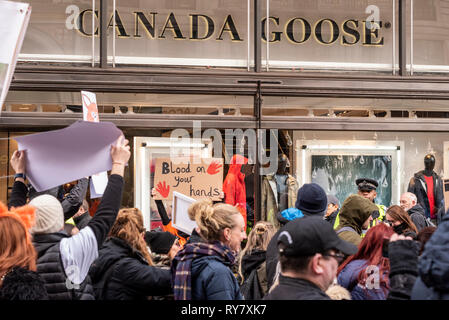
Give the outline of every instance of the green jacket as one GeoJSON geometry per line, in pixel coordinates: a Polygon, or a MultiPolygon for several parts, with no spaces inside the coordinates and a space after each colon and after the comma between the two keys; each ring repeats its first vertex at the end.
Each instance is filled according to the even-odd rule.
{"type": "Polygon", "coordinates": [[[339,213],[339,224],[336,230],[339,237],[344,240],[352,243],[358,246],[362,240],[362,227],[364,223],[369,217],[373,212],[378,210],[378,208],[374,203],[367,199],[366,199],[359,195],[353,194],[348,197],[343,203],[339,213]],[[344,227],[349,227],[354,230],[345,231],[337,232],[344,227]]]}
{"type": "MultiPolygon", "coordinates": [[[[277,220],[276,215],[278,211],[277,192],[275,195],[276,185],[276,181],[273,175],[268,175],[263,177],[262,184],[261,216],[261,220],[271,222],[278,228],[280,227],[279,221],[277,220]]],[[[289,174],[286,182],[288,190],[288,208],[294,208],[296,200],[297,194],[298,184],[295,178],[289,174]]]]}

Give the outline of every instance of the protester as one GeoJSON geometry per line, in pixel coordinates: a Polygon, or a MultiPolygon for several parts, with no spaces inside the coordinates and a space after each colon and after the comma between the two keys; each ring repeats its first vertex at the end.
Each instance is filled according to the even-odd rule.
{"type": "Polygon", "coordinates": [[[220,204],[212,205],[210,199],[194,202],[188,209],[195,214],[195,219],[202,237],[206,242],[189,243],[177,254],[172,263],[174,294],[175,300],[241,300],[242,298],[237,280],[230,268],[236,261],[236,257],[241,247],[241,242],[246,239],[245,224],[243,217],[236,207],[226,204],[220,204]]]}
{"type": "Polygon", "coordinates": [[[43,279],[36,273],[36,259],[37,255],[31,241],[31,236],[28,231],[34,223],[35,215],[35,209],[30,206],[25,206],[18,208],[12,208],[9,212],[5,205],[0,202],[0,300],[47,300],[48,296],[45,288],[43,279]]]}
{"type": "Polygon", "coordinates": [[[92,217],[90,216],[89,211],[89,205],[86,199],[84,199],[78,211],[73,217],[74,223],[75,221],[75,226],[80,230],[87,226],[92,217]]]}
{"type": "Polygon", "coordinates": [[[282,228],[277,240],[280,258],[281,274],[279,278],[279,284],[270,291],[264,300],[330,300],[330,298],[325,292],[332,284],[336,275],[337,269],[344,256],[353,254],[358,250],[355,246],[340,239],[336,234],[331,225],[320,217],[307,217],[302,219],[296,219],[288,223],[282,228]]]}
{"type": "Polygon", "coordinates": [[[155,265],[159,267],[165,267],[170,268],[172,260],[182,247],[179,242],[178,238],[169,232],[151,231],[146,231],[144,238],[146,243],[149,247],[151,251],[151,258],[155,265]]]}
{"type": "MultiPolygon", "coordinates": [[[[33,244],[37,252],[37,272],[44,278],[45,284],[50,300],[94,300],[94,294],[88,273],[91,264],[98,256],[98,252],[115,220],[120,206],[123,188],[123,178],[125,167],[130,157],[128,141],[121,135],[111,148],[112,168],[104,194],[96,214],[85,228],[76,235],[71,237],[64,232],[64,213],[60,202],[53,196],[46,194],[34,198],[29,204],[36,208],[36,224],[30,229],[33,236],[33,244]]],[[[17,167],[26,172],[26,155],[25,151],[13,153],[11,165],[17,173],[17,167]]],[[[24,183],[16,180],[12,190],[19,202],[25,203],[27,195],[19,185],[24,183]]]]}
{"type": "Polygon", "coordinates": [[[246,300],[260,300],[268,291],[266,276],[266,250],[269,243],[276,231],[275,226],[271,223],[263,221],[259,221],[249,233],[247,242],[245,247],[242,251],[239,258],[239,272],[241,287],[241,292],[246,300]]]}
{"type": "Polygon", "coordinates": [[[388,294],[389,286],[389,260],[385,255],[389,239],[394,232],[390,227],[383,223],[375,226],[369,229],[359,246],[358,252],[343,262],[338,269],[338,283],[347,289],[351,294],[352,300],[385,300],[388,294]]]}
{"type": "Polygon", "coordinates": [[[415,225],[419,233],[423,228],[429,226],[426,220],[425,211],[420,204],[417,203],[417,199],[416,195],[410,192],[406,192],[401,195],[400,200],[400,205],[409,215],[412,221],[415,225]]]}
{"type": "MultiPolygon", "coordinates": [[[[310,184],[305,184],[297,191],[297,199],[295,204],[295,208],[282,211],[281,215],[276,215],[281,224],[281,226],[302,217],[315,216],[323,217],[327,209],[327,197],[323,188],[315,183],[308,183],[310,184]]],[[[278,254],[277,241],[280,231],[280,229],[272,238],[267,248],[266,261],[268,288],[271,288],[276,281],[280,273],[279,256],[278,254]]]]}
{"type": "Polygon", "coordinates": [[[89,272],[94,290],[96,300],[144,300],[151,296],[158,296],[172,293],[171,284],[171,274],[170,270],[154,267],[144,239],[145,230],[143,226],[143,217],[139,209],[135,208],[125,208],[120,210],[116,220],[110,232],[109,237],[100,250],[98,258],[94,261],[89,272]]]}
{"type": "Polygon", "coordinates": [[[327,221],[333,226],[334,226],[336,219],[337,216],[339,212],[340,204],[339,200],[333,195],[329,194],[328,196],[327,194],[327,199],[328,205],[326,213],[324,218],[327,221]]]}
{"type": "Polygon", "coordinates": [[[392,205],[394,206],[389,207],[386,213],[386,221],[393,229],[395,233],[400,234],[404,234],[405,237],[409,236],[414,239],[416,239],[418,232],[416,227],[412,221],[408,213],[401,207],[397,205],[392,205]]]}
{"type": "Polygon", "coordinates": [[[437,228],[435,227],[425,227],[419,232],[416,238],[416,240],[420,243],[420,247],[419,254],[420,256],[423,252],[425,247],[425,245],[433,234],[437,228]]]}
{"type": "Polygon", "coordinates": [[[378,207],[371,201],[359,195],[354,194],[346,198],[341,207],[339,214],[339,226],[335,229],[339,237],[346,241],[350,242],[357,246],[361,243],[363,230],[369,229],[370,222],[378,217],[378,207]]]}
{"type": "Polygon", "coordinates": [[[449,300],[449,282],[446,280],[449,279],[449,249],[448,245],[449,239],[449,216],[445,214],[437,228],[426,244],[423,252],[419,259],[418,267],[419,275],[412,290],[411,299],[418,300],[449,300]]]}

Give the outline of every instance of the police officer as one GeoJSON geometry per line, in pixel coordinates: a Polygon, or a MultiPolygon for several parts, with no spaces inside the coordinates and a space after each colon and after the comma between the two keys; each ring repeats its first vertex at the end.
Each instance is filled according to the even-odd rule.
{"type": "MultiPolygon", "coordinates": [[[[378,182],[375,180],[368,178],[359,178],[356,180],[356,184],[358,187],[358,194],[371,201],[374,203],[374,201],[377,196],[377,192],[378,182]]],[[[385,218],[385,214],[387,207],[380,204],[376,204],[379,210],[379,217],[373,220],[370,226],[371,227],[384,220],[385,218]]]]}
{"type": "MultiPolygon", "coordinates": [[[[377,191],[378,183],[376,180],[368,178],[358,178],[355,182],[358,188],[358,192],[357,194],[373,202],[377,196],[377,191]]],[[[385,218],[387,207],[383,205],[374,203],[378,208],[379,214],[377,218],[373,219],[370,224],[370,228],[371,227],[384,220],[385,218]]],[[[336,220],[334,224],[334,229],[338,228],[339,222],[339,217],[338,214],[336,220]]],[[[365,235],[363,233],[362,237],[365,235]]]]}

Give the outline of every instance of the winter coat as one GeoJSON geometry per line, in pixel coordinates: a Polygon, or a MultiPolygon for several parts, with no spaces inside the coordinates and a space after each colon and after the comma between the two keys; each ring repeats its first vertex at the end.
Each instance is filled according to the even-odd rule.
{"type": "MultiPolygon", "coordinates": [[[[278,205],[278,196],[276,184],[276,179],[274,175],[268,175],[263,178],[262,185],[261,215],[261,220],[270,222],[278,228],[280,227],[278,220],[276,218],[276,214],[279,210],[278,205]]],[[[288,208],[296,207],[295,205],[297,194],[298,184],[295,178],[289,174],[288,175],[286,181],[288,192],[288,208]]]]}
{"type": "Polygon", "coordinates": [[[74,221],[77,228],[80,230],[87,226],[87,225],[92,218],[87,211],[86,213],[85,213],[78,217],[73,218],[74,221]]]}
{"type": "Polygon", "coordinates": [[[318,287],[318,286],[307,280],[303,279],[286,277],[281,274],[279,278],[279,283],[269,294],[265,296],[263,300],[331,300],[329,296],[318,287]]]}
{"type": "Polygon", "coordinates": [[[339,273],[337,278],[338,284],[347,289],[351,294],[352,300],[385,300],[388,293],[388,289],[382,285],[378,288],[370,288],[358,282],[358,278],[359,274],[364,268],[368,267],[367,260],[353,260],[345,266],[343,270],[339,273]]]}
{"type": "Polygon", "coordinates": [[[266,275],[266,251],[260,250],[253,250],[250,254],[246,254],[246,255],[242,257],[241,266],[243,278],[244,280],[241,289],[242,294],[245,300],[261,300],[265,296],[268,291],[266,275]]]}
{"type": "MultiPolygon", "coordinates": [[[[417,203],[423,207],[425,211],[425,216],[430,218],[430,207],[428,198],[427,193],[427,185],[424,176],[424,170],[414,174],[409,183],[408,191],[416,195],[417,199],[417,203]]],[[[437,220],[437,224],[441,220],[444,214],[445,203],[444,202],[443,183],[441,178],[434,172],[432,172],[434,188],[435,216],[437,220]]]]}
{"type": "Polygon", "coordinates": [[[353,244],[358,246],[362,240],[361,233],[362,235],[362,227],[364,223],[370,216],[374,211],[378,211],[378,207],[374,203],[367,199],[366,199],[359,195],[353,194],[348,197],[343,203],[341,208],[339,212],[339,225],[335,230],[340,238],[353,244]],[[354,229],[352,230],[338,232],[344,227],[348,227],[354,229]]]}
{"type": "Polygon", "coordinates": [[[243,300],[243,296],[240,292],[240,287],[234,275],[231,270],[229,263],[224,262],[219,256],[205,256],[192,261],[192,300],[243,300]]]}
{"type": "Polygon", "coordinates": [[[445,216],[440,224],[426,244],[423,252],[420,257],[418,265],[419,275],[414,285],[411,298],[418,300],[444,300],[449,299],[449,216],[445,216]]]}
{"type": "Polygon", "coordinates": [[[30,301],[35,300],[49,300],[48,296],[43,278],[36,272],[20,267],[14,267],[5,275],[0,287],[0,300],[17,300],[21,301],[26,300],[30,301]]]}
{"type": "Polygon", "coordinates": [[[97,300],[145,300],[148,296],[159,295],[167,295],[172,292],[171,285],[171,274],[170,270],[149,266],[141,253],[133,249],[128,243],[121,239],[113,237],[108,239],[100,250],[98,259],[94,261],[89,272],[94,288],[95,296],[97,300]]]}
{"type": "Polygon", "coordinates": [[[334,226],[338,213],[339,215],[339,210],[336,210],[335,212],[326,217],[323,218],[331,224],[331,226],[334,226]]]}
{"type": "Polygon", "coordinates": [[[425,212],[421,205],[418,204],[411,208],[407,211],[412,221],[415,225],[418,230],[418,233],[422,229],[426,227],[427,227],[425,212]]]}
{"type": "Polygon", "coordinates": [[[229,267],[231,267],[229,263],[223,261],[223,259],[217,256],[203,256],[203,257],[193,260],[191,272],[192,278],[192,300],[242,300],[243,298],[240,292],[240,288],[236,278],[229,267]]]}
{"type": "Polygon", "coordinates": [[[229,168],[228,173],[224,181],[223,186],[223,191],[225,194],[225,203],[235,206],[235,205],[244,218],[246,228],[247,217],[246,210],[246,188],[244,180],[246,175],[241,172],[242,165],[248,163],[248,159],[240,155],[236,154],[232,158],[229,168]]]}

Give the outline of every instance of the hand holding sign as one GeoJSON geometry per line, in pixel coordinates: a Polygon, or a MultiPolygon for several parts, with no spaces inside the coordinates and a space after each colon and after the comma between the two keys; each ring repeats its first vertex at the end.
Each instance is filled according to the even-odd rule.
{"type": "Polygon", "coordinates": [[[170,186],[165,184],[167,183],[164,181],[163,183],[161,182],[158,183],[156,190],[165,198],[167,198],[170,192],[170,186]]]}
{"type": "Polygon", "coordinates": [[[221,171],[219,170],[222,166],[218,161],[215,161],[211,162],[207,170],[207,173],[211,175],[217,174],[221,171]]]}

